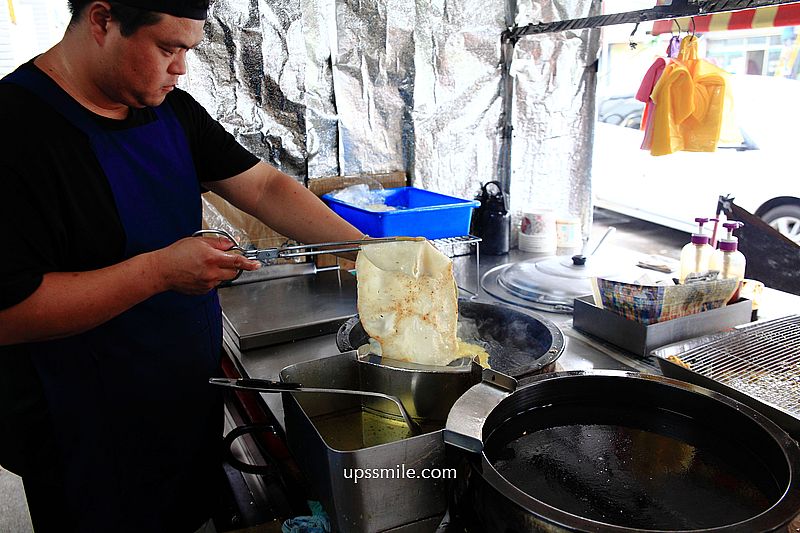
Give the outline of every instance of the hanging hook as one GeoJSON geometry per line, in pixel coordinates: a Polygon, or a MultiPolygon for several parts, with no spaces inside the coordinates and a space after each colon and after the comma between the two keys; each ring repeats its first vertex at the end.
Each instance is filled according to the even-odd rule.
{"type": "Polygon", "coordinates": [[[633,38],[639,26],[639,22],[636,22],[635,26],[629,37],[629,46],[631,50],[633,50],[637,47],[637,43],[633,42],[633,38]]]}
{"type": "Polygon", "coordinates": [[[690,20],[691,20],[691,27],[692,25],[691,35],[694,37],[696,34],[696,30],[695,19],[693,15],[690,20]]]}
{"type": "Polygon", "coordinates": [[[678,36],[679,38],[682,31],[682,30],[679,23],[679,19],[675,18],[677,19],[673,19],[673,21],[677,27],[678,31],[678,36]]]}

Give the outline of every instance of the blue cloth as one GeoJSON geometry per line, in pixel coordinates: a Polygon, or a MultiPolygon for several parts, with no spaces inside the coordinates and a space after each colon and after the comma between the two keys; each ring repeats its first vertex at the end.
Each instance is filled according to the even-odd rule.
{"type": "Polygon", "coordinates": [[[307,501],[313,516],[302,516],[287,520],[282,524],[282,533],[331,533],[331,526],[329,517],[322,507],[320,503],[316,501],[307,501]]]}
{"type": "MultiPolygon", "coordinates": [[[[221,314],[215,290],[204,296],[191,296],[170,292],[158,294],[89,332],[58,340],[31,344],[32,359],[41,380],[54,428],[58,453],[56,464],[63,465],[63,499],[70,515],[63,517],[64,531],[184,531],[208,517],[219,458],[217,448],[222,429],[221,398],[207,380],[218,373],[221,344],[221,314]]],[[[184,131],[169,104],[153,108],[156,120],[137,127],[110,128],[77,103],[41,71],[19,69],[2,80],[25,87],[61,113],[74,126],[86,135],[109,183],[125,232],[127,258],[163,247],[191,234],[201,226],[200,186],[184,131]]]]}

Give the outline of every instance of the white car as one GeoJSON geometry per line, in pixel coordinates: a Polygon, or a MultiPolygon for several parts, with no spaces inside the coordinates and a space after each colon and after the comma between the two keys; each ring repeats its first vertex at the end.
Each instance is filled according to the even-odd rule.
{"type": "Polygon", "coordinates": [[[600,103],[594,142],[592,185],[595,205],[631,216],[688,232],[696,228],[694,217],[713,217],[719,195],[731,195],[736,204],[761,218],[800,245],[800,143],[797,138],[800,131],[800,80],[757,76],[733,77],[734,115],[745,141],[736,146],[720,146],[715,153],[682,152],[656,157],[640,147],[644,133],[638,129],[643,106],[632,98],[613,98],[600,103]]]}

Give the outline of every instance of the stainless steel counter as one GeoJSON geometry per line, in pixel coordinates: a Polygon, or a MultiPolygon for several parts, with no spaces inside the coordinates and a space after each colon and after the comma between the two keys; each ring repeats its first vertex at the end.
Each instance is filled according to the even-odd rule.
{"type": "MultiPolygon", "coordinates": [[[[322,273],[336,281],[333,289],[318,288],[318,281],[308,279],[290,282],[295,289],[290,296],[281,293],[283,286],[273,280],[220,290],[224,313],[230,316],[253,316],[250,326],[264,323],[259,317],[268,309],[269,316],[281,323],[316,323],[319,319],[318,314],[329,314],[332,306],[340,314],[342,309],[355,309],[355,294],[349,273],[322,273]],[[325,295],[334,295],[335,304],[327,305],[325,295]],[[296,290],[297,286],[312,287],[305,292],[296,290]],[[224,291],[235,291],[241,294],[237,297],[224,291]]],[[[225,346],[238,363],[241,372],[250,377],[278,380],[280,370],[291,364],[338,354],[334,332],[278,344],[243,350],[239,350],[240,340],[230,322],[226,319],[225,346]]],[[[566,349],[557,362],[565,370],[615,369],[659,373],[657,367],[628,355],[621,349],[587,336],[572,328],[572,315],[534,311],[559,326],[566,336],[566,349]]],[[[498,301],[482,290],[479,283],[479,275],[498,265],[540,257],[540,255],[522,252],[515,249],[503,256],[481,255],[478,262],[474,254],[453,258],[454,272],[462,297],[474,297],[481,301],[494,302],[498,301]]],[[[761,299],[760,318],[768,319],[795,313],[800,309],[800,297],[766,288],[761,299]]],[[[264,394],[264,399],[282,425],[283,411],[280,394],[264,394]]],[[[629,250],[612,250],[621,257],[631,254],[629,250]]]]}
{"type": "MultiPolygon", "coordinates": [[[[336,277],[332,287],[281,294],[282,284],[267,280],[257,285],[239,287],[236,293],[225,294],[226,289],[221,289],[221,299],[227,318],[225,322],[225,346],[242,374],[249,377],[277,380],[282,369],[296,363],[335,355],[339,353],[333,332],[276,344],[240,349],[242,344],[237,331],[247,331],[259,337],[259,328],[267,326],[274,317],[278,324],[311,324],[327,321],[320,316],[340,313],[349,308],[355,310],[355,294],[350,292],[354,284],[343,271],[336,277]],[[248,322],[245,328],[235,328],[231,318],[240,323],[248,322]],[[325,302],[325,294],[334,296],[328,306],[325,302]]],[[[558,360],[558,369],[570,370],[615,369],[655,373],[661,373],[656,367],[625,353],[620,349],[584,335],[572,328],[572,315],[533,311],[557,325],[565,335],[565,351],[558,360]]],[[[536,254],[514,251],[504,256],[481,256],[478,263],[475,255],[454,257],[454,272],[463,298],[473,297],[480,301],[493,302],[497,300],[480,288],[479,276],[498,265],[537,258],[536,254]]],[[[800,297],[766,289],[761,299],[760,318],[772,318],[797,312],[800,307],[800,297]]],[[[281,396],[277,394],[261,394],[265,402],[285,431],[284,413],[281,396]]],[[[294,288],[302,286],[315,287],[324,280],[324,276],[315,280],[310,279],[286,281],[294,288]]],[[[433,529],[438,523],[438,519],[416,530],[433,529]]],[[[620,249],[620,257],[629,252],[620,249]]],[[[314,334],[307,327],[304,334],[314,334]]],[[[330,273],[325,276],[334,280],[330,273]]]]}
{"type": "MultiPolygon", "coordinates": [[[[283,343],[240,351],[238,347],[239,343],[233,328],[226,320],[225,344],[227,349],[238,363],[240,371],[250,377],[278,380],[280,370],[291,364],[338,354],[334,334],[326,334],[283,343]]],[[[572,329],[570,314],[538,313],[558,325],[566,335],[566,349],[558,361],[561,368],[568,370],[612,369],[657,372],[655,368],[632,359],[611,347],[602,345],[572,329]]],[[[478,287],[478,275],[497,265],[538,257],[536,255],[513,250],[510,254],[503,256],[491,256],[481,255],[478,269],[475,254],[454,258],[454,273],[463,297],[475,297],[482,301],[497,301],[478,287]]],[[[262,301],[257,298],[237,299],[227,298],[225,292],[232,289],[220,289],[225,314],[243,315],[249,312],[257,313],[260,306],[270,305],[270,313],[296,314],[298,308],[289,302],[283,302],[278,306],[271,306],[269,300],[270,286],[253,286],[249,292],[261,295],[262,301]]],[[[264,400],[283,426],[283,410],[280,394],[263,394],[264,400]]],[[[303,311],[310,314],[304,318],[313,323],[315,317],[308,307],[302,305],[303,311]]],[[[233,288],[240,291],[248,286],[233,288]]],[[[272,281],[261,282],[267,285],[272,281]]],[[[315,300],[319,296],[311,295],[315,300]]]]}

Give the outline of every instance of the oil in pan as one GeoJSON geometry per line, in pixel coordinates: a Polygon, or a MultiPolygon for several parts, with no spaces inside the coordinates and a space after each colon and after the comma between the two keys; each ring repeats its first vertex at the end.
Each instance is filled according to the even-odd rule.
{"type": "Polygon", "coordinates": [[[743,520],[761,513],[780,497],[781,489],[754,452],[730,439],[723,447],[717,433],[695,426],[691,435],[684,434],[685,417],[665,411],[654,417],[652,409],[638,409],[628,404],[624,406],[551,406],[534,409],[501,425],[491,435],[486,444],[486,456],[501,475],[521,490],[558,509],[602,523],[631,528],[662,530],[713,528],[743,520]]]}

